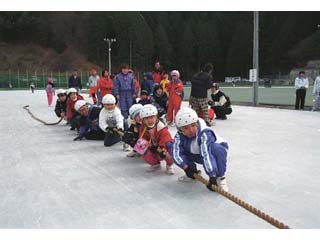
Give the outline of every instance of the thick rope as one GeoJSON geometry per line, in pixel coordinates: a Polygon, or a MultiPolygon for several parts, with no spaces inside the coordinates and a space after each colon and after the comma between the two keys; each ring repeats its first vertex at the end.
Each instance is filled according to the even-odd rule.
{"type": "Polygon", "coordinates": [[[24,109],[30,114],[32,118],[44,124],[45,125],[58,125],[63,119],[63,117],[60,118],[59,121],[58,121],[54,123],[48,123],[43,120],[40,119],[33,115],[31,111],[28,109],[29,105],[27,105],[22,108],[24,109]]]}
{"type": "MultiPolygon", "coordinates": [[[[289,229],[289,226],[285,224],[265,213],[249,204],[233,195],[225,191],[221,188],[214,185],[211,186],[212,190],[222,195],[242,207],[271,224],[276,227],[280,229],[289,229]]],[[[209,181],[204,178],[200,175],[196,174],[194,174],[195,179],[203,183],[203,184],[208,185],[209,181]]]]}

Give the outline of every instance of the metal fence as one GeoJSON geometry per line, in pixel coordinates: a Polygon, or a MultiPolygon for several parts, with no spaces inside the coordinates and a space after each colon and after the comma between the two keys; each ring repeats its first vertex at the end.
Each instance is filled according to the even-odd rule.
{"type": "MultiPolygon", "coordinates": [[[[54,83],[56,88],[68,88],[68,78],[72,75],[72,71],[59,72],[45,71],[39,71],[41,72],[34,71],[34,72],[14,70],[10,70],[6,72],[0,72],[0,89],[28,89],[33,82],[36,88],[45,88],[48,81],[48,77],[52,77],[54,79],[54,83]]],[[[83,86],[86,84],[90,73],[86,72],[78,71],[79,75],[81,78],[83,86]]]]}

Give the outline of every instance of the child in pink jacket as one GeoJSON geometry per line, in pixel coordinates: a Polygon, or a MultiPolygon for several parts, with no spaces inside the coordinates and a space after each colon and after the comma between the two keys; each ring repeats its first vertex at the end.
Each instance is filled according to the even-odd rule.
{"type": "Polygon", "coordinates": [[[53,99],[53,97],[55,94],[55,90],[53,82],[53,79],[52,78],[48,78],[48,83],[46,87],[47,98],[48,102],[48,106],[50,107],[52,103],[53,99]]]}

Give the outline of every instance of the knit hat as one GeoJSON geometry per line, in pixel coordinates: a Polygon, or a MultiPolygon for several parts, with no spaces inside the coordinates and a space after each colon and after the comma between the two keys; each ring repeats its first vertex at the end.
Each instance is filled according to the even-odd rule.
{"type": "Polygon", "coordinates": [[[172,70],[171,73],[171,77],[173,75],[177,75],[178,79],[180,76],[180,74],[178,70],[172,70]]]}

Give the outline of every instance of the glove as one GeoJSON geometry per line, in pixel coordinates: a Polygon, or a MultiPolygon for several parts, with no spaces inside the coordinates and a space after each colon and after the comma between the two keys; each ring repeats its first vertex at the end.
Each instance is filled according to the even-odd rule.
{"type": "Polygon", "coordinates": [[[219,186],[217,184],[216,177],[210,177],[209,182],[207,186],[207,187],[210,191],[214,191],[211,187],[212,185],[219,186]]]}
{"type": "Polygon", "coordinates": [[[159,155],[161,159],[164,159],[166,156],[166,152],[165,151],[161,151],[159,155]]]}
{"type": "Polygon", "coordinates": [[[83,137],[84,136],[78,136],[72,140],[75,141],[80,140],[81,141],[83,137]]]}
{"type": "Polygon", "coordinates": [[[105,129],[107,133],[112,134],[114,133],[113,127],[106,127],[106,129],[105,129]]]}
{"type": "Polygon", "coordinates": [[[158,146],[157,145],[153,145],[153,143],[150,148],[150,151],[153,153],[158,153],[157,150],[158,146]]]}
{"type": "Polygon", "coordinates": [[[118,129],[117,130],[117,131],[123,134],[124,134],[124,132],[122,128],[118,129]]]}
{"type": "Polygon", "coordinates": [[[214,104],[214,102],[210,100],[208,101],[208,105],[213,106],[214,104]]]}
{"type": "Polygon", "coordinates": [[[186,167],[188,168],[184,169],[185,173],[186,173],[187,177],[194,179],[195,179],[194,176],[195,173],[196,175],[199,171],[196,169],[190,168],[192,167],[186,167]]]}

